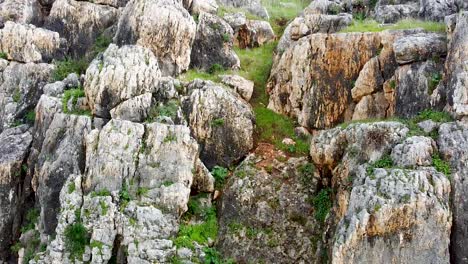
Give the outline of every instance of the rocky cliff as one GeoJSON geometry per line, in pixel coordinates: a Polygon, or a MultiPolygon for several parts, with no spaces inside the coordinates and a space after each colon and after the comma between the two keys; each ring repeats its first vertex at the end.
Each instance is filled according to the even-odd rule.
{"type": "Polygon", "coordinates": [[[468,263],[468,184],[468,51],[468,3],[463,0],[366,0],[362,1],[330,0],[299,1],[216,0],[0,0],[0,263],[336,263],[468,263]]]}

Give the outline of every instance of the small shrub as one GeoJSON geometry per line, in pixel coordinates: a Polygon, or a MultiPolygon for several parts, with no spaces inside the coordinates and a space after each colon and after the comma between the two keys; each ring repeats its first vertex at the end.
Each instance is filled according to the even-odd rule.
{"type": "Polygon", "coordinates": [[[156,121],[156,118],[160,116],[170,117],[173,121],[177,116],[177,114],[179,107],[178,101],[174,100],[170,100],[164,105],[158,105],[151,108],[147,119],[146,122],[152,122],[156,121]]]}
{"type": "Polygon", "coordinates": [[[31,110],[27,112],[25,118],[28,123],[33,124],[35,121],[35,111],[33,110],[31,110]]]}
{"type": "Polygon", "coordinates": [[[391,80],[389,84],[391,89],[394,90],[396,89],[396,81],[395,80],[391,80]]]}
{"type": "Polygon", "coordinates": [[[211,65],[211,66],[208,71],[208,73],[213,74],[224,71],[225,70],[223,66],[220,64],[214,63],[216,64],[211,65]]]}
{"type": "Polygon", "coordinates": [[[111,194],[109,190],[105,189],[102,189],[98,191],[94,191],[91,193],[91,197],[104,196],[111,196],[111,194]]]}
{"type": "Polygon", "coordinates": [[[224,42],[230,42],[231,40],[231,38],[229,34],[226,33],[225,32],[222,36],[224,42]]]}
{"type": "Polygon", "coordinates": [[[77,258],[80,260],[85,251],[86,246],[90,245],[90,236],[86,228],[83,224],[78,222],[73,224],[66,227],[64,232],[65,238],[65,246],[66,250],[70,253],[70,258],[73,260],[77,258]]]}
{"type": "Polygon", "coordinates": [[[216,166],[212,169],[211,173],[214,178],[215,178],[215,182],[218,187],[221,187],[225,182],[225,180],[228,175],[228,169],[220,166],[216,166]]]}
{"type": "Polygon", "coordinates": [[[414,118],[414,122],[420,122],[426,120],[431,120],[435,122],[437,122],[444,123],[453,121],[453,119],[450,115],[450,114],[446,112],[436,111],[429,109],[420,112],[418,116],[414,118]]]}
{"type": "Polygon", "coordinates": [[[18,103],[21,99],[21,90],[18,88],[16,88],[13,94],[12,98],[15,103],[18,103]]]}
{"type": "Polygon", "coordinates": [[[166,135],[166,136],[164,140],[164,143],[172,142],[177,141],[177,137],[174,133],[170,132],[166,135]]]}
{"type": "Polygon", "coordinates": [[[224,125],[224,123],[225,123],[223,118],[220,118],[212,120],[211,125],[214,127],[220,127],[224,125]]]}
{"type": "Polygon", "coordinates": [[[78,98],[85,97],[85,95],[84,90],[80,87],[78,88],[72,89],[64,91],[63,98],[62,97],[63,112],[66,113],[70,113],[69,109],[68,108],[68,103],[71,99],[73,105],[76,105],[78,98]]]}
{"type": "Polygon", "coordinates": [[[109,207],[106,203],[106,202],[102,200],[100,201],[99,202],[101,209],[101,211],[102,215],[106,215],[108,211],[109,207]]]}
{"type": "Polygon", "coordinates": [[[68,193],[70,194],[74,192],[75,190],[75,184],[76,183],[72,182],[68,184],[68,193]]]}
{"type": "Polygon", "coordinates": [[[145,187],[141,187],[137,189],[137,195],[140,196],[145,196],[149,191],[149,189],[145,187]]]}
{"type": "Polygon", "coordinates": [[[434,168],[438,171],[444,174],[450,179],[451,175],[451,168],[449,163],[441,159],[440,155],[437,153],[432,156],[432,160],[434,168]]]}
{"type": "Polygon", "coordinates": [[[55,69],[53,73],[53,79],[56,81],[60,81],[66,78],[69,74],[74,73],[80,75],[85,73],[89,63],[84,58],[79,60],[66,59],[62,61],[56,61],[55,64],[55,69]]]}
{"type": "Polygon", "coordinates": [[[327,188],[326,189],[322,189],[313,199],[313,205],[315,209],[315,216],[316,220],[322,223],[325,222],[327,216],[332,206],[332,202],[330,198],[331,193],[331,189],[327,188]]]}
{"type": "Polygon", "coordinates": [[[8,56],[7,53],[3,52],[0,52],[0,59],[5,59],[6,60],[8,56]]]}
{"type": "Polygon", "coordinates": [[[100,53],[105,51],[112,42],[112,38],[109,37],[104,35],[101,35],[97,37],[94,44],[92,48],[92,56],[93,58],[97,56],[100,53]]]}
{"type": "Polygon", "coordinates": [[[186,247],[194,250],[194,241],[200,244],[206,244],[208,241],[208,239],[215,239],[217,235],[218,231],[218,225],[216,217],[216,211],[214,207],[211,207],[208,211],[204,222],[197,224],[190,225],[188,224],[184,224],[180,226],[178,237],[173,240],[175,244],[178,248],[182,247],[186,247]]]}
{"type": "MultiPolygon", "coordinates": [[[[381,159],[376,161],[368,166],[366,170],[367,171],[367,175],[372,176],[373,176],[375,167],[376,168],[392,168],[394,165],[393,161],[390,155],[384,155],[381,159]]],[[[375,180],[375,175],[374,178],[375,180]]]]}
{"type": "Polygon", "coordinates": [[[120,191],[119,190],[120,208],[123,209],[124,209],[129,202],[130,202],[131,198],[127,188],[127,185],[124,183],[120,191]]]}
{"type": "Polygon", "coordinates": [[[25,223],[21,229],[21,232],[24,233],[35,228],[35,224],[40,214],[39,210],[35,208],[31,208],[26,214],[26,216],[25,223]]]}
{"type": "Polygon", "coordinates": [[[430,78],[428,82],[428,94],[431,95],[432,95],[433,91],[436,89],[442,78],[442,75],[439,73],[434,73],[430,78]]]}

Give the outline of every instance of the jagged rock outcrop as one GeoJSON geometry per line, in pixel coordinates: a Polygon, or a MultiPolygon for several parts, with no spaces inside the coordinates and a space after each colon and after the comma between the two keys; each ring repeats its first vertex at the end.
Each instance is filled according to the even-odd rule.
{"type": "Polygon", "coordinates": [[[384,23],[392,23],[402,19],[411,18],[419,19],[420,18],[427,20],[438,21],[443,21],[445,16],[457,13],[464,8],[466,8],[466,3],[456,0],[445,0],[441,1],[433,0],[403,0],[397,1],[385,0],[381,0],[376,3],[374,18],[378,21],[384,23]]]}
{"type": "Polygon", "coordinates": [[[216,1],[217,0],[193,0],[191,4],[189,9],[191,14],[194,15],[198,15],[204,12],[214,14],[218,13],[217,12],[219,7],[216,1]]]}
{"type": "Polygon", "coordinates": [[[377,34],[369,33],[335,34],[330,35],[318,33],[302,38],[293,46],[283,53],[271,73],[268,85],[268,91],[270,95],[270,101],[268,107],[276,112],[298,118],[298,122],[302,126],[312,128],[323,128],[332,126],[337,123],[346,120],[346,112],[349,107],[352,87],[352,83],[357,77],[364,64],[376,55],[381,45],[381,37],[377,34]]]}
{"type": "Polygon", "coordinates": [[[432,157],[437,151],[436,144],[434,140],[428,137],[420,136],[414,136],[408,138],[403,142],[395,146],[392,151],[391,156],[394,163],[397,167],[408,168],[413,168],[419,166],[431,166],[433,161],[432,157]]]}
{"type": "Polygon", "coordinates": [[[42,93],[42,88],[48,81],[54,68],[52,65],[41,63],[40,64],[28,63],[24,64],[15,62],[8,63],[7,61],[0,59],[0,69],[3,82],[0,85],[0,131],[11,126],[16,122],[23,122],[28,111],[32,111],[37,103],[42,93]]]}
{"type": "Polygon", "coordinates": [[[57,223],[58,214],[60,211],[60,204],[59,199],[60,191],[70,175],[83,173],[85,161],[85,138],[87,134],[91,129],[91,118],[86,116],[60,114],[55,114],[46,132],[36,167],[35,176],[33,180],[33,185],[35,189],[37,204],[41,209],[39,222],[41,230],[46,234],[50,235],[54,233],[57,223]]]}
{"type": "Polygon", "coordinates": [[[125,101],[114,108],[110,112],[112,119],[119,119],[126,120],[134,122],[143,122],[148,116],[152,101],[152,93],[146,93],[141,95],[137,96],[125,101]]]}
{"type": "Polygon", "coordinates": [[[88,101],[94,115],[106,118],[110,117],[109,111],[124,101],[145,93],[156,92],[158,79],[161,75],[157,59],[150,50],[136,45],[124,46],[120,48],[112,43],[103,54],[95,59],[90,65],[86,73],[84,88],[88,101]]]}
{"type": "Polygon", "coordinates": [[[202,69],[206,71],[211,69],[216,65],[221,66],[226,69],[235,69],[240,68],[240,61],[233,49],[233,30],[225,21],[217,16],[206,13],[201,13],[199,16],[199,21],[197,27],[197,32],[193,43],[191,55],[191,67],[202,69]]]}
{"type": "Polygon", "coordinates": [[[18,233],[21,222],[21,216],[24,211],[23,204],[24,203],[21,191],[22,180],[25,176],[24,162],[27,157],[32,139],[31,131],[27,125],[23,125],[18,127],[4,130],[0,135],[0,142],[2,142],[0,148],[0,182],[0,230],[1,234],[0,239],[0,262],[7,262],[10,254],[10,249],[18,233]]]}
{"type": "Polygon", "coordinates": [[[226,14],[223,19],[233,28],[234,32],[234,44],[241,48],[252,48],[264,45],[266,43],[274,41],[276,37],[274,32],[269,22],[260,20],[251,20],[247,19],[245,13],[234,13],[230,14],[226,14]]]}
{"type": "Polygon", "coordinates": [[[431,60],[423,62],[400,66],[395,73],[395,96],[394,101],[395,115],[400,117],[409,118],[415,116],[420,112],[431,107],[432,95],[437,85],[437,81],[441,78],[443,70],[443,64],[438,64],[431,60]]]}
{"type": "Polygon", "coordinates": [[[338,225],[332,249],[331,263],[372,263],[377,262],[392,263],[425,263],[429,260],[439,263],[449,263],[449,252],[448,248],[451,224],[451,213],[449,207],[450,183],[446,176],[432,168],[423,168],[415,170],[389,169],[376,169],[369,175],[364,167],[360,167],[353,181],[348,207],[345,215],[338,225]]]}
{"type": "Polygon", "coordinates": [[[17,23],[26,24],[31,24],[39,26],[43,23],[44,18],[39,1],[35,0],[5,0],[0,3],[0,22],[12,21],[17,23]]]}
{"type": "Polygon", "coordinates": [[[449,32],[450,37],[449,50],[446,61],[445,68],[445,75],[444,79],[445,83],[445,89],[441,92],[442,96],[446,98],[448,109],[458,118],[462,118],[468,116],[468,52],[467,48],[468,42],[468,12],[464,11],[456,16],[455,24],[449,27],[454,30],[449,32]]]}
{"type": "Polygon", "coordinates": [[[451,260],[455,263],[465,263],[468,259],[468,253],[465,248],[468,237],[467,225],[468,213],[468,203],[466,198],[468,194],[468,190],[466,178],[468,174],[468,123],[459,121],[457,122],[442,124],[439,129],[439,137],[437,141],[441,155],[450,162],[452,183],[452,199],[453,221],[453,226],[451,234],[451,260]]]}
{"type": "Polygon", "coordinates": [[[68,54],[75,58],[81,58],[92,50],[94,44],[97,37],[101,35],[105,30],[117,22],[119,13],[116,8],[106,5],[100,5],[85,1],[65,0],[56,0],[53,4],[48,17],[45,23],[45,28],[59,33],[61,37],[65,38],[68,43],[68,54]]]}
{"type": "Polygon", "coordinates": [[[10,22],[6,22],[4,28],[0,29],[0,51],[6,53],[9,60],[12,60],[20,62],[49,62],[53,59],[59,59],[63,57],[63,52],[66,44],[64,39],[61,39],[58,33],[48,30],[36,27],[32,25],[20,24],[10,22]]]}
{"type": "Polygon", "coordinates": [[[209,81],[196,80],[190,83],[188,89],[190,92],[189,96],[183,102],[183,110],[189,125],[194,136],[200,145],[200,158],[208,168],[218,165],[228,167],[245,156],[253,146],[253,133],[255,118],[251,107],[234,92],[217,85],[209,81]]]}
{"type": "Polygon", "coordinates": [[[217,246],[221,253],[227,258],[233,258],[236,262],[243,263],[263,261],[269,263],[300,263],[304,262],[313,263],[319,259],[318,249],[321,245],[321,230],[318,222],[314,216],[314,210],[308,201],[315,195],[318,182],[318,175],[311,164],[305,158],[294,158],[281,162],[275,159],[280,155],[274,151],[262,153],[266,146],[260,146],[257,153],[249,155],[236,169],[232,177],[228,180],[220,205],[220,228],[217,246]],[[243,250],[238,250],[239,246],[243,250]]]}
{"type": "Polygon", "coordinates": [[[177,75],[188,68],[190,64],[191,46],[196,34],[196,25],[193,19],[188,12],[178,1],[172,0],[153,0],[149,1],[137,0],[133,0],[128,3],[124,9],[119,21],[117,31],[114,40],[118,45],[135,44],[145,47],[151,50],[158,59],[160,69],[164,76],[177,75]]]}
{"type": "Polygon", "coordinates": [[[242,77],[237,75],[222,75],[221,78],[221,82],[225,84],[235,90],[244,100],[249,101],[250,101],[251,98],[254,90],[254,82],[253,82],[242,77]]]}
{"type": "Polygon", "coordinates": [[[87,138],[87,156],[85,176],[71,175],[62,189],[60,197],[62,211],[60,215],[56,238],[50,243],[45,253],[39,253],[39,263],[66,262],[71,259],[70,253],[74,254],[78,258],[95,263],[108,262],[112,256],[120,256],[120,261],[135,263],[168,262],[175,253],[175,248],[171,238],[177,233],[179,217],[186,210],[194,175],[198,161],[198,146],[195,140],[191,137],[189,128],[185,126],[174,126],[157,123],[143,125],[127,121],[111,120],[101,131],[93,130],[87,138]],[[70,252],[67,246],[67,229],[71,226],[83,226],[87,241],[81,253],[70,252]]]}

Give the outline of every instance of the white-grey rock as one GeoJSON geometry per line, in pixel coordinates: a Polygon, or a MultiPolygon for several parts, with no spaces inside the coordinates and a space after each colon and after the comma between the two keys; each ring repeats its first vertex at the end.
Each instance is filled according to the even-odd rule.
{"type": "Polygon", "coordinates": [[[152,98],[152,93],[146,93],[141,95],[134,97],[123,102],[111,110],[110,109],[110,114],[113,119],[119,119],[126,120],[134,122],[143,122],[148,116],[149,111],[151,106],[152,98]]]}
{"type": "Polygon", "coordinates": [[[217,165],[228,167],[235,163],[247,154],[253,146],[254,115],[251,107],[235,93],[213,83],[209,81],[194,80],[189,86],[190,95],[183,101],[183,110],[188,120],[189,125],[195,138],[201,146],[201,159],[209,169],[217,165]]]}
{"type": "Polygon", "coordinates": [[[7,21],[12,21],[17,23],[26,24],[31,24],[39,26],[43,23],[44,17],[41,11],[41,6],[38,0],[5,0],[0,3],[0,20],[7,21]]]}
{"type": "Polygon", "coordinates": [[[251,98],[254,90],[254,82],[253,82],[242,77],[237,75],[222,75],[221,78],[221,82],[227,85],[235,90],[241,97],[247,101],[250,101],[251,98]]]}
{"type": "Polygon", "coordinates": [[[95,59],[90,65],[86,72],[84,88],[90,106],[94,115],[107,118],[110,117],[109,111],[124,101],[145,93],[156,92],[158,79],[161,75],[159,68],[157,59],[149,49],[134,45],[128,46],[124,46],[120,48],[112,43],[103,54],[95,59]]]}
{"type": "Polygon", "coordinates": [[[196,29],[196,25],[193,19],[181,3],[175,0],[133,0],[128,3],[124,9],[119,21],[117,31],[114,40],[118,45],[131,44],[137,44],[152,50],[158,60],[161,71],[164,76],[177,75],[188,68],[190,64],[191,46],[195,37],[196,29]]]}
{"type": "Polygon", "coordinates": [[[417,61],[421,61],[429,59],[435,57],[442,57],[446,55],[447,51],[447,40],[443,35],[434,33],[421,33],[403,37],[398,39],[393,45],[393,49],[395,53],[396,61],[400,64],[404,64],[417,61]]]}
{"type": "Polygon", "coordinates": [[[432,155],[437,152],[436,144],[434,140],[428,137],[418,136],[414,136],[406,139],[400,144],[396,145],[392,151],[391,156],[393,161],[396,166],[406,168],[413,168],[417,166],[430,166],[432,163],[432,155]]]}

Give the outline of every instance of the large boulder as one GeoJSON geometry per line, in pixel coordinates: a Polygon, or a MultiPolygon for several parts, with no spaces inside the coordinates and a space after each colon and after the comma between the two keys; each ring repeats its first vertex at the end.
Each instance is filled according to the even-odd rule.
{"type": "Polygon", "coordinates": [[[190,64],[191,48],[192,43],[195,37],[196,29],[196,25],[193,19],[188,12],[179,1],[173,0],[153,0],[149,1],[139,0],[133,0],[128,3],[124,9],[119,21],[117,31],[114,40],[118,45],[135,44],[148,48],[154,53],[158,60],[161,71],[164,76],[177,75],[188,68],[190,64]]]}
{"type": "Polygon", "coordinates": [[[149,49],[134,45],[119,47],[112,43],[102,55],[93,60],[86,72],[84,90],[90,106],[94,115],[106,118],[110,117],[109,111],[124,101],[145,93],[156,92],[158,78],[161,77],[157,59],[149,49]]]}
{"type": "Polygon", "coordinates": [[[44,233],[49,235],[54,233],[57,223],[58,214],[60,210],[59,196],[62,188],[70,175],[75,174],[80,174],[84,172],[85,156],[85,139],[87,134],[91,129],[91,118],[86,116],[60,114],[56,114],[48,127],[42,146],[36,167],[36,171],[34,180],[36,191],[36,198],[40,212],[40,228],[44,233]]]}
{"type": "MultiPolygon", "coordinates": [[[[14,62],[2,64],[7,66],[0,69],[3,82],[0,85],[0,131],[11,126],[16,122],[22,122],[28,112],[33,110],[41,95],[43,86],[48,82],[54,68],[53,65],[41,63],[40,64],[30,63],[25,64],[14,62]]],[[[0,59],[0,63],[7,62],[0,59]]]]}
{"type": "Polygon", "coordinates": [[[1,154],[0,157],[0,214],[0,261],[6,263],[10,254],[10,248],[18,232],[21,221],[21,216],[24,211],[21,190],[22,180],[26,172],[23,167],[23,162],[27,157],[32,140],[32,136],[28,126],[24,125],[19,127],[4,130],[0,135],[1,144],[0,149],[1,154]]]}
{"type": "Polygon", "coordinates": [[[393,23],[399,20],[409,18],[430,20],[433,21],[443,21],[446,16],[454,14],[467,7],[466,2],[457,0],[400,0],[396,1],[390,0],[380,0],[376,2],[374,18],[381,23],[393,23]]]}
{"type": "MultiPolygon", "coordinates": [[[[233,259],[239,263],[258,263],[262,261],[269,263],[319,263],[320,256],[317,252],[321,245],[321,231],[320,224],[314,216],[316,212],[310,202],[315,195],[318,182],[318,175],[311,164],[304,158],[292,158],[287,161],[278,161],[280,154],[276,152],[263,152],[259,149],[258,153],[249,155],[235,170],[232,177],[228,180],[219,206],[220,224],[217,247],[224,257],[233,259]]],[[[264,150],[268,148],[258,147],[264,150]]]]}
{"type": "Polygon", "coordinates": [[[447,42],[445,36],[441,34],[431,33],[421,33],[419,34],[415,34],[399,38],[393,45],[396,61],[400,64],[404,64],[417,61],[423,61],[431,58],[440,57],[444,57],[447,52],[447,42]]]}
{"type": "Polygon", "coordinates": [[[442,124],[439,130],[439,137],[437,141],[439,148],[442,157],[449,161],[452,172],[452,193],[453,227],[451,235],[451,256],[454,263],[464,263],[468,258],[468,253],[465,246],[468,241],[468,202],[466,198],[468,195],[468,183],[467,179],[468,171],[468,123],[459,121],[459,122],[442,124]]]}
{"type": "Polygon", "coordinates": [[[201,159],[209,169],[217,165],[228,167],[243,158],[250,150],[253,146],[253,134],[255,119],[252,109],[249,104],[244,101],[234,92],[208,81],[195,80],[194,82],[190,83],[188,88],[190,92],[189,96],[183,101],[183,110],[188,120],[189,125],[194,136],[200,145],[200,155],[201,159]]]}
{"type": "Polygon", "coordinates": [[[269,108],[277,112],[298,118],[299,125],[310,128],[321,128],[330,127],[346,119],[346,111],[349,107],[353,82],[358,76],[361,69],[372,57],[376,56],[381,45],[381,38],[379,34],[369,33],[335,34],[330,35],[320,33],[301,38],[297,43],[283,53],[272,70],[268,84],[268,91],[270,95],[269,108]]]}
{"type": "Polygon", "coordinates": [[[0,3],[0,21],[4,22],[7,21],[12,21],[17,23],[26,24],[31,24],[39,26],[43,23],[44,18],[44,14],[42,13],[41,6],[40,2],[36,0],[5,0],[0,3]]]}
{"type": "Polygon", "coordinates": [[[353,181],[348,207],[345,215],[338,225],[332,249],[331,263],[421,263],[425,263],[429,260],[439,263],[450,263],[449,249],[451,225],[451,213],[449,208],[450,194],[450,182],[445,175],[432,168],[423,168],[415,170],[389,169],[374,169],[370,175],[362,165],[353,181]]]}
{"type": "Polygon", "coordinates": [[[215,15],[205,13],[199,14],[199,21],[197,27],[197,32],[193,43],[191,57],[191,67],[202,69],[206,71],[211,69],[215,65],[221,66],[226,69],[240,68],[240,61],[233,49],[233,29],[224,20],[215,15]]]}
{"type": "Polygon", "coordinates": [[[18,24],[11,22],[7,22],[2,30],[0,30],[0,51],[6,53],[9,60],[12,60],[20,62],[49,62],[53,59],[59,59],[63,57],[63,53],[65,46],[65,40],[60,38],[59,34],[46,29],[38,28],[32,25],[18,24]]]}
{"type": "Polygon", "coordinates": [[[109,27],[116,23],[118,18],[118,9],[107,5],[100,5],[85,1],[65,0],[56,0],[53,5],[47,18],[45,25],[46,28],[59,33],[61,37],[63,37],[67,40],[69,47],[68,54],[73,57],[78,59],[90,52],[97,38],[109,27]]]}

